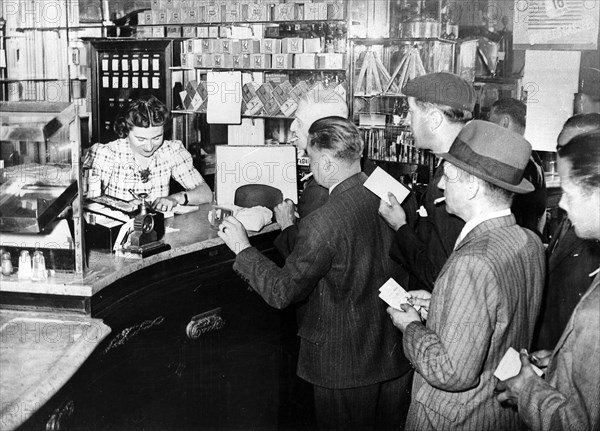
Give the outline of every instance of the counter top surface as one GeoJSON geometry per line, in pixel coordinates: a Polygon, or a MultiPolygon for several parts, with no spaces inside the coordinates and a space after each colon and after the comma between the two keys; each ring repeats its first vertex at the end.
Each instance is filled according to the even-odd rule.
{"type": "MultiPolygon", "coordinates": [[[[171,249],[143,259],[122,257],[113,253],[92,250],[89,257],[88,269],[82,274],[58,273],[42,282],[18,280],[16,273],[8,277],[2,276],[0,286],[0,292],[12,292],[90,297],[117,280],[153,264],[176,257],[212,247],[224,244],[208,221],[208,213],[212,207],[211,203],[199,206],[199,210],[187,214],[177,215],[165,221],[167,231],[164,238],[164,242],[170,245],[171,249]]],[[[278,224],[274,223],[264,227],[260,232],[249,232],[249,237],[279,229],[278,224]]]]}
{"type": "Polygon", "coordinates": [[[2,405],[0,412],[1,429],[14,429],[21,425],[26,419],[58,391],[80,367],[97,346],[112,331],[100,320],[78,315],[18,311],[0,310],[0,336],[3,340],[0,344],[0,382],[2,405]]]}

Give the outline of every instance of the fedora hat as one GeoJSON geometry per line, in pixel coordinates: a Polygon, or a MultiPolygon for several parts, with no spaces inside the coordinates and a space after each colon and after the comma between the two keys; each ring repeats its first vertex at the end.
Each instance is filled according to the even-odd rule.
{"type": "Polygon", "coordinates": [[[479,178],[509,191],[521,194],[532,192],[535,187],[522,177],[531,155],[531,145],[520,135],[500,126],[489,122],[478,120],[472,120],[462,129],[447,153],[439,154],[442,158],[465,171],[479,178]]]}

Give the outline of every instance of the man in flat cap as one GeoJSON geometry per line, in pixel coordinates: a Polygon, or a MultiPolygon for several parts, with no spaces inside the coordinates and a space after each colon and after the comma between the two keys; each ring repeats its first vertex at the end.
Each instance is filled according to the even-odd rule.
{"type": "MultiPolygon", "coordinates": [[[[414,230],[407,221],[407,214],[394,197],[390,197],[391,206],[382,200],[379,211],[390,227],[396,231],[395,240],[390,251],[391,256],[408,270],[411,276],[410,288],[422,288],[431,291],[433,283],[447,259],[464,224],[460,218],[447,213],[441,201],[442,193],[437,186],[442,176],[442,168],[435,172],[422,199],[417,226],[414,230]]],[[[465,125],[471,119],[476,97],[473,87],[460,77],[449,73],[433,73],[412,79],[401,91],[408,96],[411,125],[416,147],[430,150],[437,155],[447,152],[456,137],[465,125]]]]}
{"type": "Polygon", "coordinates": [[[471,430],[475,431],[520,429],[519,418],[515,411],[496,402],[494,391],[496,380],[493,374],[503,356],[510,346],[518,350],[530,345],[541,300],[544,278],[544,247],[536,234],[517,225],[510,210],[513,194],[530,192],[534,187],[522,177],[531,153],[531,146],[521,136],[494,124],[477,120],[466,125],[447,153],[443,154],[443,175],[438,185],[446,198],[446,210],[467,222],[460,233],[449,258],[436,281],[430,302],[415,298],[412,303],[428,306],[428,321],[423,323],[416,309],[405,303],[400,310],[387,308],[396,327],[403,331],[403,351],[416,370],[407,425],[408,430],[471,430]]]}

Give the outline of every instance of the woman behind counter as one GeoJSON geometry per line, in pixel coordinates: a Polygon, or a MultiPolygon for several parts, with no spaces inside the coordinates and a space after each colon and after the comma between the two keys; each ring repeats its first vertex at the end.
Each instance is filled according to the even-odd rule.
{"type": "Polygon", "coordinates": [[[133,190],[136,194],[147,193],[153,207],[160,211],[169,211],[176,205],[196,205],[212,201],[212,192],[199,172],[194,168],[191,155],[178,140],[164,140],[164,134],[170,125],[171,114],[166,106],[154,96],[133,100],[126,111],[115,120],[114,129],[120,138],[107,144],[95,144],[89,149],[83,164],[83,168],[91,169],[93,175],[100,176],[102,194],[129,201],[133,198],[128,189],[133,190]],[[186,191],[170,194],[169,184],[171,177],[184,187],[186,191]]]}

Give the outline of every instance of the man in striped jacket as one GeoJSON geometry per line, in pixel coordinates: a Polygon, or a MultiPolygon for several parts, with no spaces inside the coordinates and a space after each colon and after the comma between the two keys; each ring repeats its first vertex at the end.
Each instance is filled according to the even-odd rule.
{"type": "Polygon", "coordinates": [[[409,305],[402,305],[403,310],[387,308],[395,326],[403,332],[403,345],[405,354],[416,370],[407,425],[408,430],[449,430],[498,431],[519,429],[520,423],[515,411],[500,405],[495,399],[494,389],[497,379],[492,375],[509,346],[517,349],[529,347],[540,305],[544,279],[544,247],[534,232],[518,227],[510,210],[513,193],[528,193],[534,187],[522,176],[530,156],[531,146],[519,135],[493,124],[476,120],[470,123],[461,131],[444,158],[444,174],[438,186],[444,190],[447,211],[463,219],[466,223],[457,240],[452,253],[437,278],[429,301],[421,302],[415,298],[428,296],[425,291],[412,292],[413,302],[428,305],[428,319],[426,325],[422,323],[418,313],[409,305]]]}

